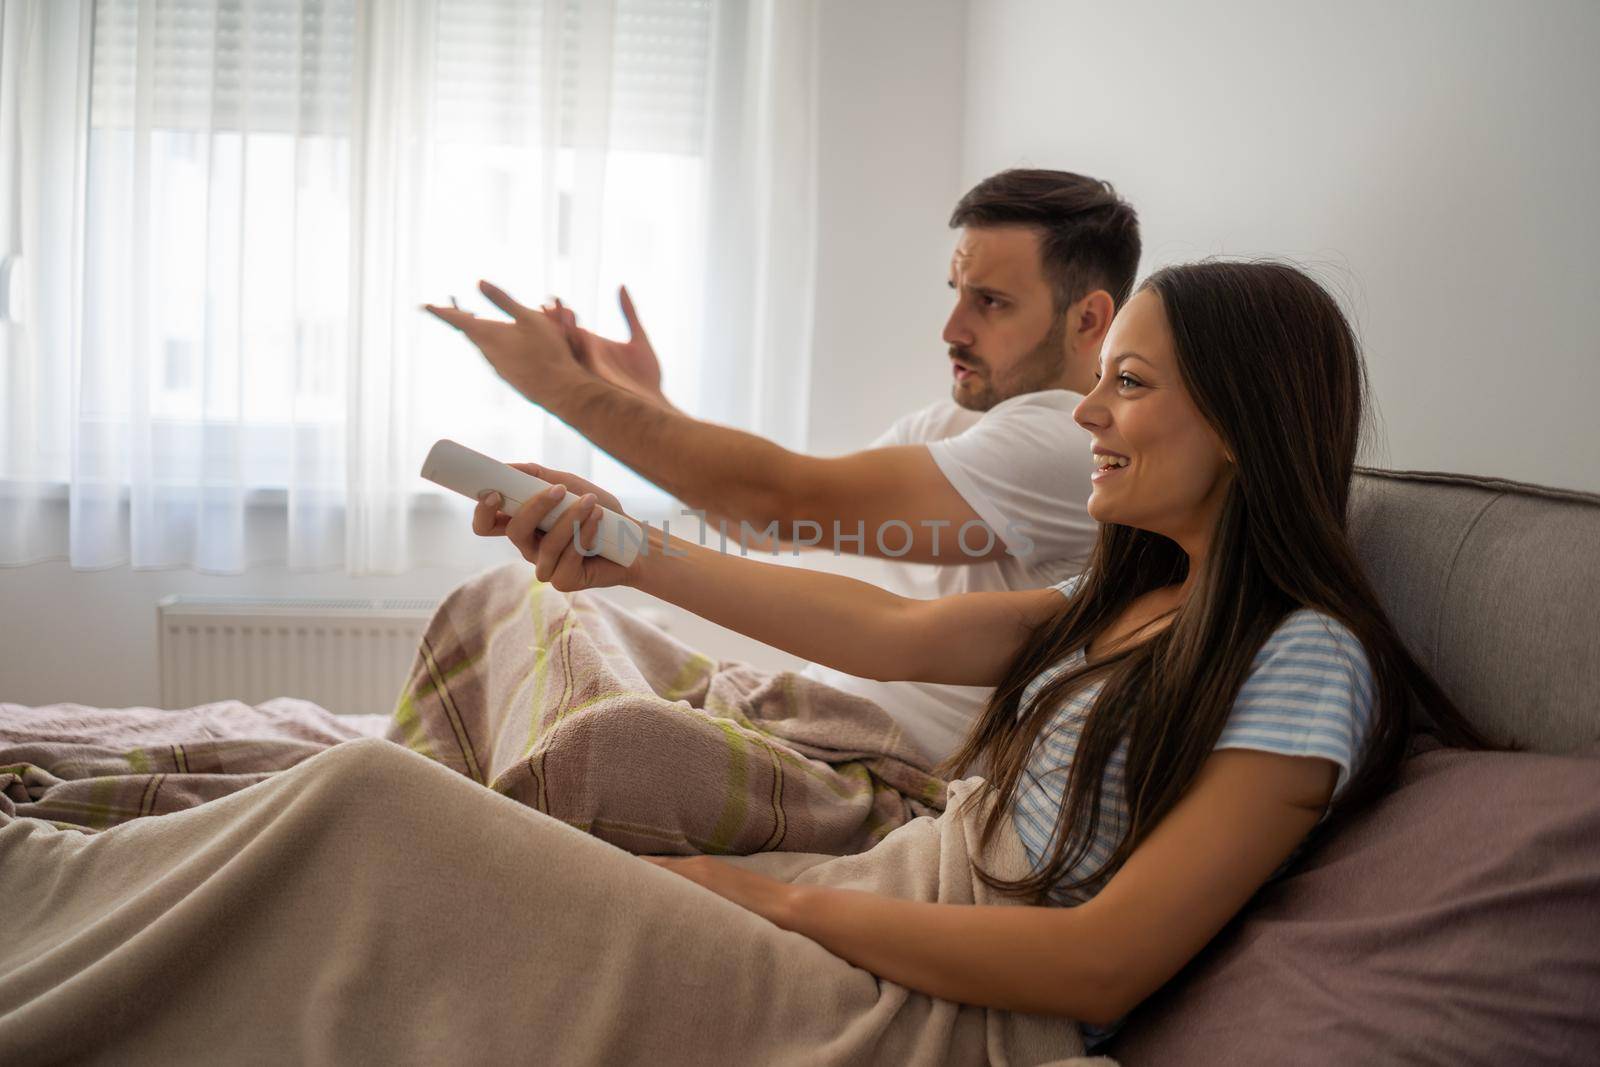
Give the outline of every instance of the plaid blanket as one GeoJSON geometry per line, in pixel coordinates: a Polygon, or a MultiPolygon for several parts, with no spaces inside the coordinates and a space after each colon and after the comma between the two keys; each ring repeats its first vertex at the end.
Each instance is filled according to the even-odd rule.
{"type": "Polygon", "coordinates": [[[534,578],[531,566],[520,560],[464,582],[441,604],[428,627],[387,737],[507,796],[635,853],[751,853],[775,850],[840,855],[864,851],[909,819],[943,810],[946,789],[890,716],[874,703],[789,672],[767,672],[739,663],[713,661],[597,594],[563,594],[534,578]]]}
{"type": "Polygon", "coordinates": [[[370,725],[333,714],[307,701],[281,697],[256,706],[230,700],[176,711],[141,707],[104,709],[68,703],[38,707],[0,703],[0,826],[12,818],[30,817],[48,821],[58,827],[94,832],[137,818],[183,810],[243,789],[339,743],[369,735],[370,725]]]}

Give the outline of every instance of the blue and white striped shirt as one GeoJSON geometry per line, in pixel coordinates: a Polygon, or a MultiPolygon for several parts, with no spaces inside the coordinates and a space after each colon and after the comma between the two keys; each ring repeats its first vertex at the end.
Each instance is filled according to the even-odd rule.
{"type": "MultiPolygon", "coordinates": [[[[1258,652],[1214,749],[1248,749],[1329,759],[1340,767],[1333,795],[1338,797],[1352,773],[1371,725],[1374,702],[1373,681],[1365,652],[1357,638],[1339,622],[1312,609],[1300,609],[1287,616],[1258,652]]],[[[1045,725],[1018,786],[1014,808],[1014,825],[1035,870],[1054,852],[1054,832],[1079,734],[1100,687],[1098,682],[1072,695],[1045,725]]],[[[1087,855],[1067,873],[1074,881],[1100,869],[1126,831],[1129,815],[1125,787],[1127,742],[1124,738],[1106,765],[1099,829],[1087,855]]],[[[1081,648],[1031,681],[1022,695],[1019,714],[1028,708],[1046,683],[1084,662],[1081,648]]],[[[1086,1043],[1092,1047],[1110,1036],[1122,1024],[1120,1020],[1105,1029],[1083,1026],[1086,1043]]],[[[1052,891],[1051,899],[1065,906],[1085,902],[1088,892],[1052,891]]],[[[1281,876],[1299,854],[1299,846],[1271,877],[1281,876]]],[[[1070,597],[1077,577],[1053,587],[1070,597]]]]}

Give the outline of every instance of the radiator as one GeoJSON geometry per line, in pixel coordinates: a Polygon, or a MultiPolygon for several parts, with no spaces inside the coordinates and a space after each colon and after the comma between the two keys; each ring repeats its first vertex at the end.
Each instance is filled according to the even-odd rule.
{"type": "Polygon", "coordinates": [[[161,706],[181,708],[228,698],[255,704],[279,695],[304,698],[338,714],[390,714],[412,666],[420,637],[436,605],[425,599],[354,599],[184,596],[167,596],[158,605],[161,706]]]}

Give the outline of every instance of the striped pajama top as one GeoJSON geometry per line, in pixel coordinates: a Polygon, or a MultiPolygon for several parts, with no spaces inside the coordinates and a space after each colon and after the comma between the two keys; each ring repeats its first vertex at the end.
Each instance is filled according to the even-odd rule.
{"type": "MultiPolygon", "coordinates": [[[[1309,608],[1290,613],[1258,651],[1214,749],[1249,749],[1332,760],[1339,768],[1333,797],[1338,797],[1349,779],[1371,725],[1375,691],[1365,652],[1356,637],[1338,621],[1309,608]]],[[[1063,804],[1067,773],[1075,756],[1077,738],[1100,687],[1098,682],[1071,696],[1044,726],[1016,792],[1013,822],[1033,868],[1042,867],[1053,850],[1056,817],[1063,804]]],[[[1089,852],[1068,874],[1079,879],[1103,866],[1127,827],[1129,817],[1124,783],[1127,741],[1123,740],[1108,762],[1103,787],[1100,825],[1089,852]]],[[[1019,715],[1027,709],[1045,684],[1083,662],[1081,649],[1032,680],[1021,697],[1019,715]]],[[[1090,1052],[1118,1030],[1121,1018],[1106,1028],[1082,1026],[1090,1052]]],[[[1088,892],[1052,891],[1051,900],[1068,906],[1086,901],[1088,892]]],[[[1281,877],[1301,851],[1299,845],[1270,878],[1281,877]]],[[[1078,578],[1074,577],[1053,587],[1070,597],[1078,578]]]]}

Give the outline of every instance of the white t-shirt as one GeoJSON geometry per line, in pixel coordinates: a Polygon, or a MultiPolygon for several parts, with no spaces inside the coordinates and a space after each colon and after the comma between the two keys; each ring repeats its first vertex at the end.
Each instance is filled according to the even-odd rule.
{"type": "MultiPolygon", "coordinates": [[[[882,584],[899,595],[926,600],[966,592],[1044,588],[1082,571],[1098,535],[1098,525],[1085,510],[1091,487],[1090,437],[1071,417],[1080,395],[1060,389],[1025,394],[1003,401],[986,412],[969,411],[947,399],[899,419],[871,447],[925,444],[945,477],[1009,550],[1001,558],[965,564],[899,563],[886,569],[882,584]]],[[[812,663],[802,671],[807,676],[875,701],[900,723],[908,738],[934,762],[953,753],[987,702],[991,688],[915,682],[884,682],[856,677],[812,663]]],[[[966,544],[976,551],[987,539],[977,530],[969,531],[966,544]]],[[[940,528],[941,550],[947,536],[954,546],[955,527],[940,528]]]]}

